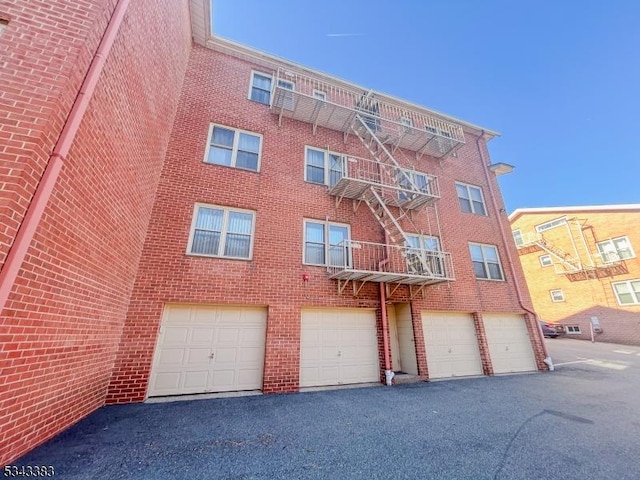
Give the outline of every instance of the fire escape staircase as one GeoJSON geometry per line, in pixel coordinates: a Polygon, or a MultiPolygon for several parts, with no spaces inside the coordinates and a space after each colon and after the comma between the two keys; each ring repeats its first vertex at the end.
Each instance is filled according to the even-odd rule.
{"type": "MultiPolygon", "coordinates": [[[[381,281],[389,283],[417,285],[420,292],[426,285],[446,281],[453,280],[451,259],[449,253],[437,251],[426,251],[422,249],[409,247],[410,241],[400,224],[401,219],[408,216],[411,210],[423,207],[435,199],[429,190],[429,184],[419,187],[409,171],[399,164],[371,127],[371,117],[365,114],[355,114],[351,130],[363,144],[378,166],[380,183],[367,186],[360,194],[358,201],[366,204],[386,233],[387,243],[381,246],[386,251],[382,257],[378,257],[380,265],[390,261],[390,257],[394,257],[397,265],[384,275],[380,271],[377,280],[375,275],[367,277],[370,281],[381,281]],[[398,265],[402,265],[402,273],[398,272],[398,265]]],[[[362,242],[353,242],[356,248],[361,248],[362,242]]],[[[339,286],[340,291],[349,280],[342,277],[348,281],[339,286]]],[[[370,267],[377,270],[380,266],[375,265],[370,267]]],[[[341,273],[333,278],[340,280],[341,273]]],[[[358,291],[354,285],[354,294],[358,291]]]]}

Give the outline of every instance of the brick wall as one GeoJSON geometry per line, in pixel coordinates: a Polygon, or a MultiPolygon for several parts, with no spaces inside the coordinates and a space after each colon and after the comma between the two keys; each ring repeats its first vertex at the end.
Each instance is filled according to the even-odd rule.
{"type": "Polygon", "coordinates": [[[640,279],[640,261],[637,256],[640,251],[640,212],[634,210],[586,211],[540,213],[524,213],[513,220],[511,228],[533,233],[536,225],[567,215],[569,219],[576,220],[580,226],[572,225],[570,236],[567,227],[559,227],[543,234],[555,244],[575,258],[574,244],[583,265],[590,265],[586,252],[590,252],[597,262],[597,242],[622,236],[627,236],[635,253],[634,257],[612,267],[586,273],[564,275],[556,273],[553,266],[542,267],[539,257],[549,253],[537,247],[521,250],[519,257],[527,277],[529,289],[536,309],[542,319],[567,325],[578,325],[582,333],[578,335],[567,335],[572,338],[590,339],[590,317],[598,316],[603,332],[596,335],[596,341],[605,341],[628,344],[640,345],[640,305],[619,305],[611,283],[640,279]],[[550,295],[550,290],[562,289],[565,301],[553,302],[550,295]]]}
{"type": "MultiPolygon", "coordinates": [[[[127,318],[122,342],[108,396],[109,403],[140,401],[144,399],[164,303],[248,304],[270,306],[267,328],[264,392],[297,390],[301,310],[305,306],[380,308],[378,284],[367,284],[356,298],[349,291],[339,296],[336,282],[327,278],[326,268],[302,265],[303,218],[351,224],[351,239],[383,243],[385,233],[364,204],[354,214],[354,203],[345,199],[337,206],[334,198],[326,193],[326,187],[304,182],[304,145],[365,157],[369,155],[357,138],[319,127],[314,136],[311,125],[284,118],[280,127],[276,116],[264,105],[247,100],[252,68],[269,72],[250,63],[196,46],[192,51],[159,188],[127,318]],[[207,258],[185,255],[195,202],[246,209],[256,211],[254,250],[252,261],[207,258]],[[210,122],[258,133],[263,136],[261,168],[259,173],[203,163],[210,122]],[[301,281],[304,271],[311,275],[308,282],[301,281]]],[[[524,313],[517,300],[505,248],[510,248],[517,262],[514,245],[504,246],[497,228],[496,213],[492,207],[475,136],[467,132],[467,141],[456,157],[442,161],[426,156],[418,160],[413,152],[395,151],[398,162],[438,176],[442,198],[438,203],[437,214],[442,230],[442,247],[453,253],[456,281],[431,287],[413,301],[414,323],[420,321],[420,310],[486,311],[524,313]],[[472,271],[468,241],[498,245],[507,282],[477,281],[472,271]],[[458,205],[454,182],[461,181],[483,187],[489,217],[462,213],[458,205]]],[[[428,231],[428,225],[437,225],[436,210],[431,207],[412,216],[416,228],[428,231]]],[[[393,302],[409,301],[409,288],[401,287],[389,300],[393,302]]],[[[427,375],[424,353],[417,355],[421,374],[427,375]]],[[[407,218],[401,222],[407,232],[415,231],[407,218]]],[[[423,342],[422,336],[416,333],[416,343],[423,342]]],[[[378,317],[379,339],[383,338],[378,317]]],[[[522,279],[519,265],[516,272],[522,279]]]]}
{"type": "MultiPolygon", "coordinates": [[[[159,1],[131,2],[93,97],[0,320],[0,463],[8,462],[103,405],[145,235],[191,43],[187,4],[159,1]]],[[[24,0],[0,3],[0,17],[10,20],[0,39],[0,54],[4,63],[0,73],[0,217],[0,254],[5,257],[20,222],[116,2],[84,0],[80,2],[24,0]]]]}

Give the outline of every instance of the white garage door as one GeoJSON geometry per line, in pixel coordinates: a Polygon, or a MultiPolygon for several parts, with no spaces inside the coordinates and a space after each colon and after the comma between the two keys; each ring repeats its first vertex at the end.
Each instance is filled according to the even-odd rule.
{"type": "Polygon", "coordinates": [[[529,334],[523,316],[511,314],[483,314],[485,330],[494,373],[506,373],[530,371],[537,370],[536,364],[529,334]]]}
{"type": "Polygon", "coordinates": [[[154,396],[262,389],[267,314],[265,308],[240,307],[167,305],[165,309],[150,378],[149,396],[154,396]]]}
{"type": "Polygon", "coordinates": [[[304,387],[375,382],[380,381],[380,372],[375,312],[373,310],[357,309],[323,310],[325,309],[302,310],[301,323],[301,343],[300,386],[304,387]]]}
{"type": "Polygon", "coordinates": [[[426,352],[427,364],[430,378],[445,378],[462,376],[483,375],[483,369],[473,319],[469,314],[453,312],[422,312],[423,330],[426,352]]]}

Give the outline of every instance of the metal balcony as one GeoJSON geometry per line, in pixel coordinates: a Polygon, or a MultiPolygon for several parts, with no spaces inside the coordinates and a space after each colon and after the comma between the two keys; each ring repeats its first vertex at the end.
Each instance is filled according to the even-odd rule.
{"type": "Polygon", "coordinates": [[[329,189],[329,194],[339,198],[362,199],[363,193],[372,186],[376,187],[380,191],[386,205],[400,207],[408,210],[417,209],[431,204],[440,198],[438,181],[436,177],[425,173],[378,162],[374,160],[351,156],[344,156],[342,160],[342,168],[341,175],[329,189]]]}
{"type": "Polygon", "coordinates": [[[389,283],[408,285],[422,286],[454,280],[452,259],[450,253],[366,242],[348,240],[341,243],[342,250],[337,250],[332,258],[333,264],[328,269],[330,278],[346,282],[351,281],[389,283]]]}
{"type": "Polygon", "coordinates": [[[375,94],[324,81],[301,73],[283,69],[278,69],[274,83],[271,108],[280,118],[285,117],[313,124],[314,132],[318,126],[347,133],[354,124],[356,114],[360,114],[381,141],[394,148],[398,147],[439,158],[443,158],[451,154],[460,146],[465,143],[463,130],[461,126],[421,112],[380,99],[375,94]]]}

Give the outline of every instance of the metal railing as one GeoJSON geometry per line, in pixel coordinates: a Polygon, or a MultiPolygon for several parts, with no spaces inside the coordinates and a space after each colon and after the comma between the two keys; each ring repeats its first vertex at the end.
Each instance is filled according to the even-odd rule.
{"type": "Polygon", "coordinates": [[[273,86],[272,105],[280,114],[334,129],[347,131],[356,113],[361,114],[370,127],[382,136],[389,136],[399,139],[400,146],[414,150],[424,149],[427,144],[432,143],[428,148],[448,153],[458,145],[465,143],[463,128],[455,123],[383,100],[373,93],[337,85],[299,72],[281,68],[277,70],[273,86]]]}
{"type": "Polygon", "coordinates": [[[329,193],[333,195],[344,195],[349,198],[353,197],[358,198],[360,193],[358,189],[353,189],[354,195],[349,195],[347,183],[354,182],[381,187],[384,197],[392,197],[392,204],[412,199],[417,195],[425,196],[435,199],[440,198],[439,185],[436,177],[426,173],[414,170],[381,163],[377,161],[353,156],[343,156],[341,172],[336,171],[332,178],[329,193]],[[407,179],[413,180],[409,183],[407,179]]]}
{"type": "Polygon", "coordinates": [[[341,253],[335,252],[331,259],[331,265],[327,267],[331,277],[346,279],[362,279],[368,274],[372,277],[377,276],[379,280],[385,282],[385,274],[390,283],[396,282],[403,283],[403,277],[410,278],[421,278],[427,281],[444,281],[455,280],[451,253],[409,247],[405,247],[350,240],[345,240],[337,246],[342,248],[341,253]],[[350,278],[349,273],[354,273],[350,278]]]}

